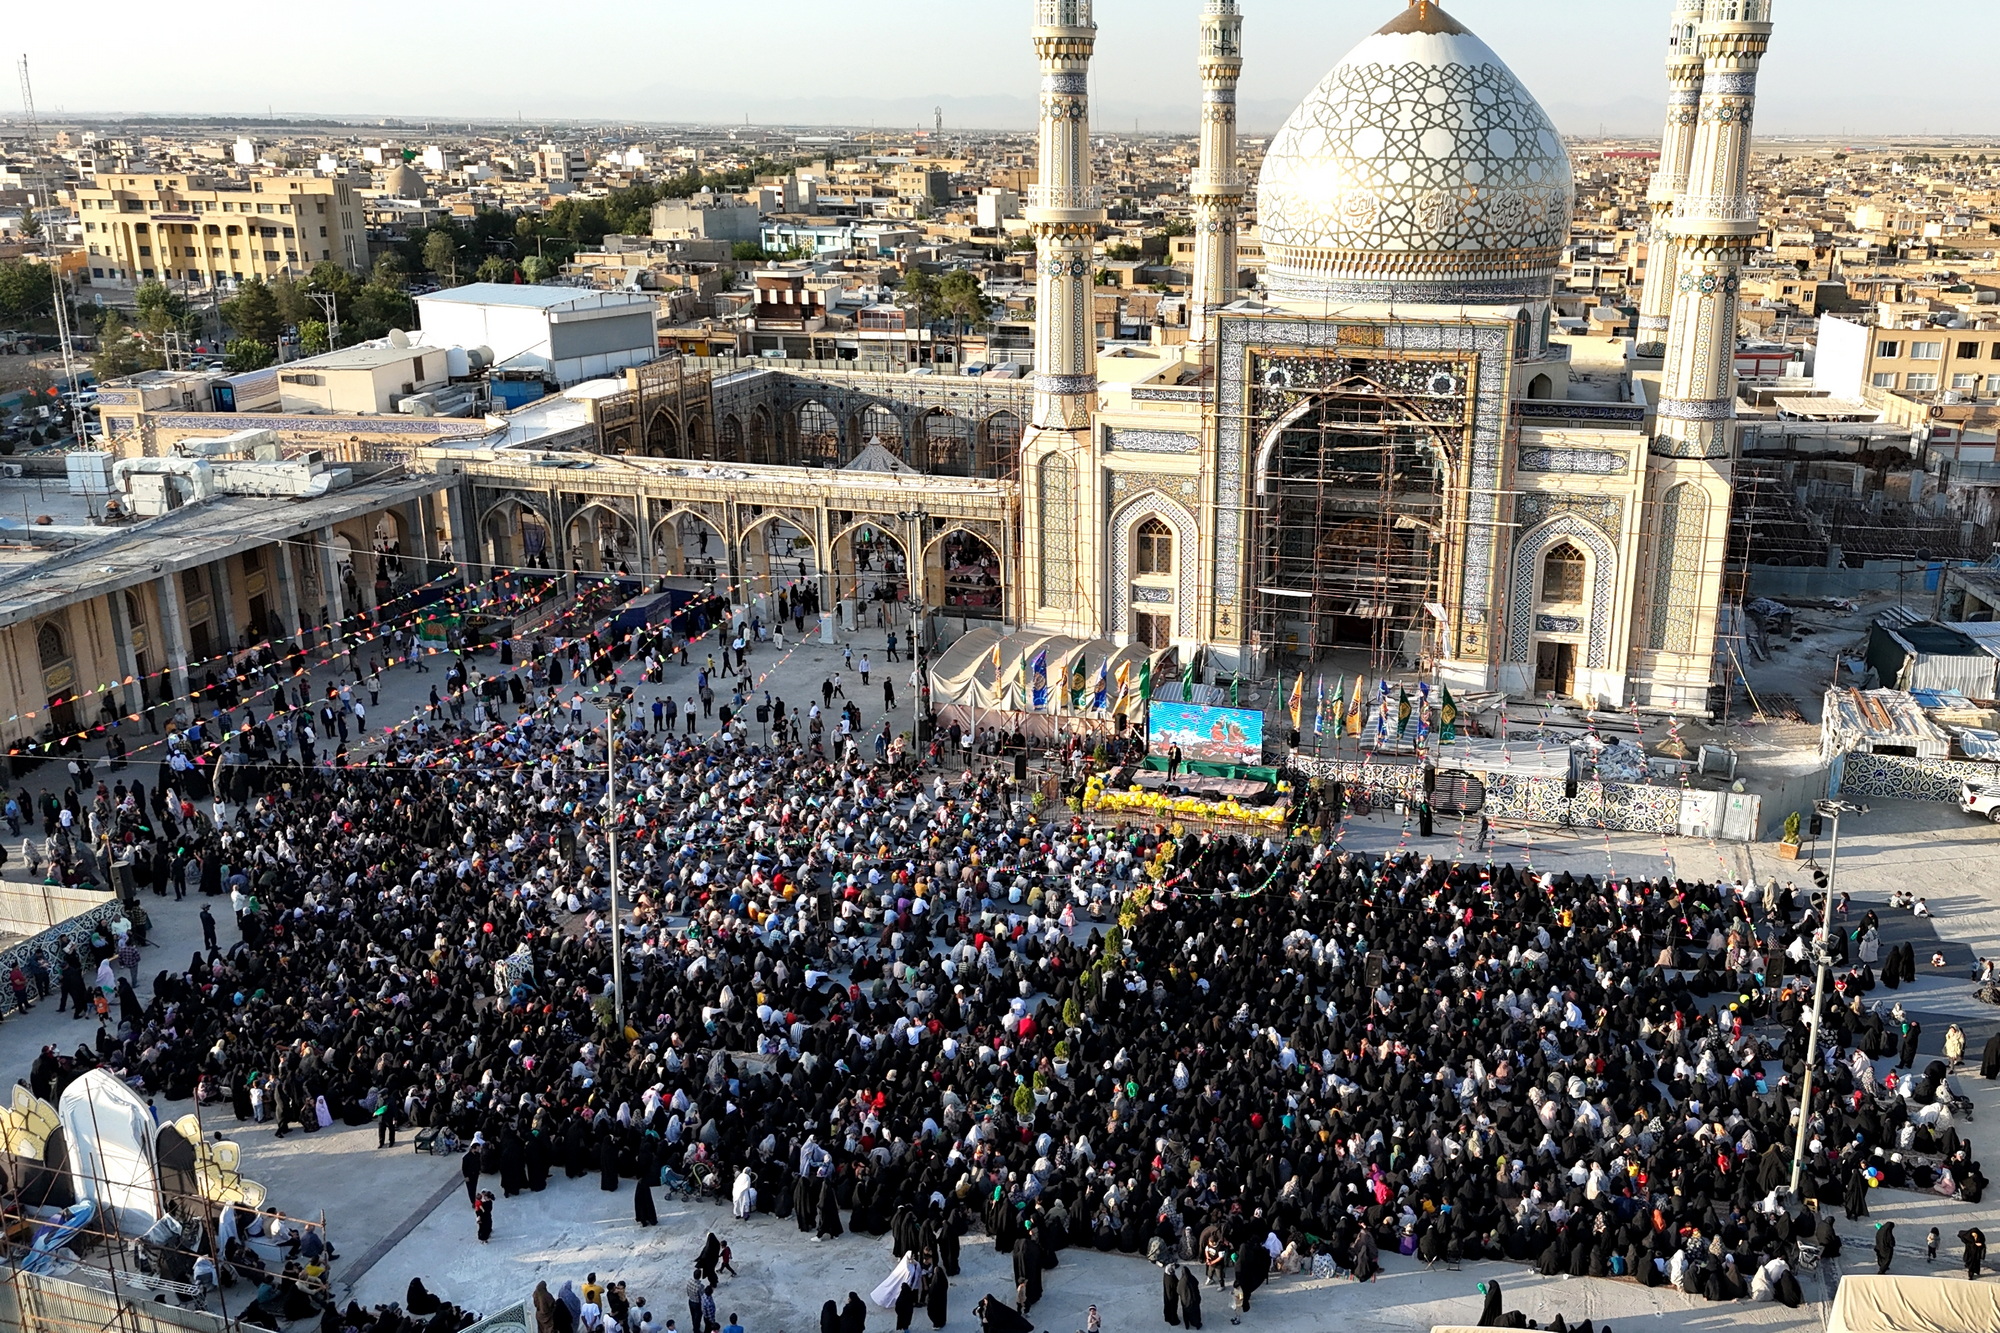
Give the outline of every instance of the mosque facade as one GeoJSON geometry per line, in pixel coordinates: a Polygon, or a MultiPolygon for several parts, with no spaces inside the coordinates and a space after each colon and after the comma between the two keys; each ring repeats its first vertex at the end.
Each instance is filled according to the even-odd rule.
{"type": "Polygon", "coordinates": [[[1189,341],[1180,361],[1123,384],[1073,335],[1090,290],[1074,278],[1073,238],[1096,202],[1077,143],[1089,121],[1083,72],[1094,38],[1090,0],[1040,0],[1034,37],[1042,62],[1042,206],[1029,214],[1039,243],[1041,356],[1022,468],[1027,623],[1062,632],[1203,647],[1217,661],[1266,674],[1359,653],[1379,668],[1422,671],[1458,690],[1570,695],[1613,707],[1705,708],[1714,671],[1734,454],[1732,358],[1740,258],[1759,222],[1745,191],[1758,61],[1771,32],[1768,0],[1681,0],[1671,18],[1668,150],[1652,193],[1654,250],[1638,356],[1611,402],[1572,394],[1567,349],[1551,341],[1552,295],[1574,201],[1571,161],[1548,115],[1492,49],[1435,3],[1412,3],[1333,68],[1272,140],[1255,196],[1266,267],[1259,290],[1237,290],[1235,248],[1246,191],[1235,164],[1235,88],[1243,57],[1237,0],[1205,0],[1201,29],[1202,154],[1193,189],[1198,244],[1189,341]]]}
{"type": "Polygon", "coordinates": [[[1760,222],[1746,187],[1758,66],[1771,32],[1770,0],[1672,0],[1667,56],[1670,96],[1661,168],[1649,194],[1651,254],[1636,345],[1615,383],[1579,373],[1552,328],[1554,288],[1575,201],[1571,158],[1546,112],[1495,51],[1437,4],[1413,0],[1333,67],[1273,138],[1254,190],[1262,281],[1242,286],[1238,247],[1253,192],[1237,161],[1236,88],[1245,57],[1239,0],[1204,0],[1196,51],[1202,80],[1200,160],[1190,188],[1196,250],[1186,345],[1099,348],[1092,318],[1095,237],[1105,217],[1091,167],[1089,68],[1098,37],[1090,0],[1033,0],[1033,40],[1040,66],[1039,178],[1026,203],[1036,250],[1036,367],[1030,384],[757,369],[650,398],[645,374],[615,407],[632,437],[599,441],[615,474],[555,474],[501,462],[463,467],[453,507],[495,564],[539,563],[676,575],[707,568],[753,594],[806,579],[830,607],[890,591],[953,618],[980,614],[1020,630],[1180,650],[1223,672],[1423,677],[1465,694],[1571,697],[1605,707],[1708,711],[1731,584],[1727,540],[1736,439],[1733,370],[1740,265],[1760,222]]]}

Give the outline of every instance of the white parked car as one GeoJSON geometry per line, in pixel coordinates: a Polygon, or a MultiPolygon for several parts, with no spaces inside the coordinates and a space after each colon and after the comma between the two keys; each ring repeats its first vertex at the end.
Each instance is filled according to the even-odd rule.
{"type": "Polygon", "coordinates": [[[1960,805],[1962,811],[2000,823],[2000,783],[1988,784],[1964,781],[1962,785],[1962,799],[1960,805]]]}

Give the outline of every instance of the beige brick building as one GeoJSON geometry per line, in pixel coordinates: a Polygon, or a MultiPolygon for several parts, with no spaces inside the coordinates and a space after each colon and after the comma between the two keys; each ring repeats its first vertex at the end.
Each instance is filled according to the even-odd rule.
{"type": "Polygon", "coordinates": [[[347,178],[304,174],[264,174],[238,179],[172,173],[107,175],[75,191],[93,285],[115,288],[157,280],[226,290],[250,277],[302,276],[319,262],[332,262],[357,273],[366,271],[369,259],[361,202],[347,178]]]}

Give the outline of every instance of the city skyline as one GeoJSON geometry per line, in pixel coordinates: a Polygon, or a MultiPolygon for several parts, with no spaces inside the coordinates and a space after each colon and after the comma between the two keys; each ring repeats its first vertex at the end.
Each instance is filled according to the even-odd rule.
{"type": "MultiPolygon", "coordinates": [[[[285,61],[260,66],[203,27],[165,29],[141,47],[67,55],[62,18],[42,10],[17,16],[9,34],[31,63],[41,118],[135,115],[566,121],[928,127],[941,107],[948,130],[1024,130],[1033,126],[1035,73],[1024,2],[937,5],[933,0],[884,0],[850,22],[827,24],[823,10],[796,0],[770,0],[749,32],[723,11],[676,1],[649,13],[618,12],[620,53],[605,58],[592,22],[608,5],[570,8],[574,43],[500,44],[468,62],[381,50],[380,32],[410,29],[406,13],[378,0],[351,5],[352,23],[315,35],[316,60],[341,77],[304,79],[285,61]],[[229,67],[226,86],[185,74],[220,57],[229,67]]],[[[2000,109],[1985,91],[1977,56],[2000,37],[2000,7],[1950,0],[1929,8],[1924,24],[1883,27],[1860,0],[1813,0],[1812,23],[1790,26],[1772,52],[1759,131],[1762,135],[2000,135],[2000,109]],[[1913,100],[1887,76],[1876,87],[1824,77],[1848,61],[1894,68],[1918,54],[1926,63],[1924,99],[1913,100]]],[[[1656,133],[1665,94],[1657,47],[1668,16],[1665,0],[1608,7],[1579,0],[1455,0],[1450,9],[1516,69],[1568,135],[1656,133]]],[[[1093,73],[1094,129],[1191,133],[1199,100],[1192,47],[1200,0],[1098,0],[1099,54],[1093,73]]],[[[1343,53],[1396,10],[1398,0],[1245,0],[1244,131],[1269,134],[1343,53]]],[[[497,3],[482,14],[500,30],[543,18],[516,3],[497,3]]]]}

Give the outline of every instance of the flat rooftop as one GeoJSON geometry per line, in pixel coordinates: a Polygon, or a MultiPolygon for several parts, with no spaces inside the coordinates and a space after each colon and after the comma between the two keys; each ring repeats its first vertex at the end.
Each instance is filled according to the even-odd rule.
{"type": "Polygon", "coordinates": [[[321,527],[436,491],[442,483],[436,475],[418,474],[372,479],[324,496],[301,499],[224,495],[153,519],[89,529],[77,543],[46,549],[39,558],[0,563],[0,628],[30,620],[67,605],[138,585],[250,549],[305,538],[321,527]]]}
{"type": "Polygon", "coordinates": [[[420,305],[427,303],[502,306],[537,309],[585,308],[590,306],[651,305],[653,301],[651,294],[601,291],[593,289],[505,283],[473,283],[458,287],[420,295],[416,299],[420,305]]]}

